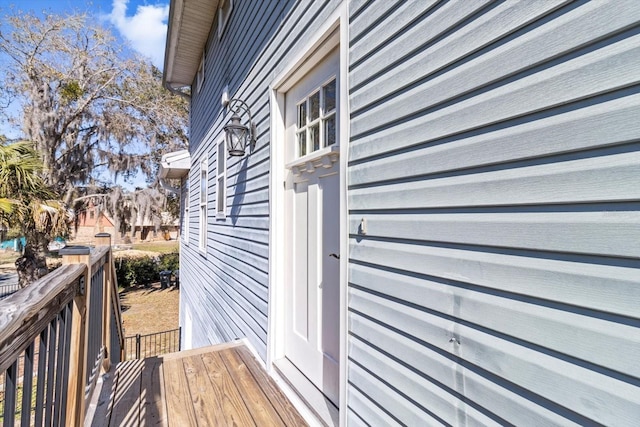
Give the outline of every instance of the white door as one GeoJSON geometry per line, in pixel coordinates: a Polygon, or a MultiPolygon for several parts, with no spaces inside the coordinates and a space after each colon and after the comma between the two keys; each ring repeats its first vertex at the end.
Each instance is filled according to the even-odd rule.
{"type": "Polygon", "coordinates": [[[337,48],[285,94],[288,170],[286,198],[287,202],[287,258],[291,260],[286,287],[285,355],[319,390],[337,406],[339,401],[339,296],[340,256],[339,251],[340,229],[339,167],[337,145],[339,106],[337,98],[339,57],[337,48]]]}

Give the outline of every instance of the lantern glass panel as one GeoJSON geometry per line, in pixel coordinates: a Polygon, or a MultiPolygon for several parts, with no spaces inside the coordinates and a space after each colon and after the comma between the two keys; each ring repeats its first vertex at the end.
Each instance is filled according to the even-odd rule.
{"type": "Polygon", "coordinates": [[[245,126],[235,124],[231,124],[225,127],[227,142],[228,151],[230,156],[242,156],[245,152],[246,142],[248,130],[245,126]]]}

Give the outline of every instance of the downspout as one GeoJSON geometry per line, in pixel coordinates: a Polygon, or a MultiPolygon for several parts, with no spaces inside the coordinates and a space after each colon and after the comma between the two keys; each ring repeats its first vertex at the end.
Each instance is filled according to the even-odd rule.
{"type": "Polygon", "coordinates": [[[180,194],[180,188],[177,188],[170,185],[166,182],[164,178],[160,178],[159,181],[160,184],[162,188],[166,190],[175,194],[180,194]]]}
{"type": "Polygon", "coordinates": [[[180,90],[173,88],[171,84],[168,82],[166,82],[165,87],[169,91],[174,94],[182,97],[188,101],[190,101],[192,97],[188,94],[180,90]]]}

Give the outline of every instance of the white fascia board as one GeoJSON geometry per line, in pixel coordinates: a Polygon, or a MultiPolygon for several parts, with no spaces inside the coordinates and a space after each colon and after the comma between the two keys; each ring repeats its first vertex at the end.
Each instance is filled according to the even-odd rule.
{"type": "Polygon", "coordinates": [[[162,156],[160,167],[159,176],[160,179],[178,179],[183,177],[189,172],[191,164],[191,158],[187,149],[169,153],[162,156]]]}

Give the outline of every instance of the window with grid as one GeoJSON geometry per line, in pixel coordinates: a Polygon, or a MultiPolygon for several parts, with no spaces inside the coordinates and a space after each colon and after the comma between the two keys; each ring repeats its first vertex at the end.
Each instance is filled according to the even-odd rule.
{"type": "Polygon", "coordinates": [[[336,143],[336,79],[334,77],[297,104],[297,129],[296,133],[297,147],[297,156],[301,157],[336,143]]]}
{"type": "Polygon", "coordinates": [[[224,140],[223,140],[217,144],[217,158],[216,179],[217,193],[216,208],[217,218],[226,218],[226,145],[224,140]]]}
{"type": "Polygon", "coordinates": [[[185,199],[184,202],[184,212],[182,220],[183,223],[181,232],[183,241],[188,244],[189,238],[189,222],[190,224],[189,211],[190,211],[189,206],[190,202],[189,197],[189,177],[187,176],[185,180],[185,190],[183,193],[185,199]]]}
{"type": "Polygon", "coordinates": [[[207,227],[207,191],[208,181],[207,160],[205,159],[200,162],[200,186],[199,209],[199,223],[200,227],[199,246],[200,250],[205,251],[206,249],[207,227]]]}

